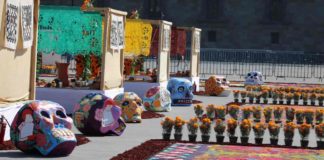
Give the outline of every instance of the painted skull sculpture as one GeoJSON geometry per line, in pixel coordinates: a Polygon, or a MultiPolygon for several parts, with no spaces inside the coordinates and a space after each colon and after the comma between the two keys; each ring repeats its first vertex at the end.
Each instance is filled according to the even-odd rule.
{"type": "Polygon", "coordinates": [[[148,90],[144,96],[143,101],[144,106],[146,110],[150,111],[159,112],[165,112],[171,111],[171,100],[170,93],[167,89],[156,86],[158,87],[153,87],[148,90]]]}
{"type": "Polygon", "coordinates": [[[257,71],[251,71],[253,72],[249,72],[245,77],[245,85],[262,85],[264,83],[262,73],[257,71]]]}
{"type": "Polygon", "coordinates": [[[206,80],[205,85],[205,92],[207,95],[214,96],[228,96],[230,93],[229,85],[230,83],[225,77],[221,76],[218,76],[214,75],[212,76],[206,80]]]}
{"type": "Polygon", "coordinates": [[[102,94],[98,93],[90,93],[81,99],[81,101],[75,106],[73,116],[74,123],[76,127],[81,133],[89,135],[106,135],[110,134],[121,135],[126,127],[125,123],[121,118],[121,109],[114,102],[111,98],[109,98],[102,94]]]}
{"type": "Polygon", "coordinates": [[[143,104],[141,99],[136,93],[132,92],[124,92],[126,93],[121,93],[117,95],[114,99],[114,100],[118,106],[120,106],[122,109],[122,116],[126,123],[140,123],[141,121],[141,115],[143,111],[143,104]]]}
{"type": "Polygon", "coordinates": [[[172,103],[172,105],[187,106],[191,105],[192,103],[193,95],[192,91],[193,91],[192,87],[192,83],[188,80],[183,78],[171,78],[168,83],[167,88],[171,95],[172,103]]]}
{"type": "Polygon", "coordinates": [[[67,117],[65,110],[63,107],[56,103],[48,101],[33,101],[26,104],[19,110],[14,119],[12,123],[10,132],[11,140],[16,147],[22,151],[29,153],[37,151],[44,156],[61,156],[70,154],[73,150],[76,145],[76,138],[74,134],[71,130],[73,123],[71,118],[67,117]]]}

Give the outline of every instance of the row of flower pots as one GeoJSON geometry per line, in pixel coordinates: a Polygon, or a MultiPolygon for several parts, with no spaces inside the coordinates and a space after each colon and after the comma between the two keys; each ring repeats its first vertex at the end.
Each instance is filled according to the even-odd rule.
{"type": "Polygon", "coordinates": [[[272,92],[270,92],[266,90],[260,91],[262,92],[243,91],[237,90],[233,90],[234,102],[250,103],[254,103],[258,104],[262,103],[267,104],[269,103],[269,98],[272,98],[272,103],[275,104],[284,104],[291,105],[289,104],[300,105],[309,105],[316,106],[314,105],[323,106],[324,98],[324,94],[308,93],[302,93],[298,92],[292,93],[276,92],[278,91],[272,92]],[[302,103],[300,103],[300,100],[302,100],[302,103]],[[239,100],[239,96],[240,98],[242,100],[239,100]]]}
{"type": "Polygon", "coordinates": [[[324,109],[318,108],[295,109],[295,107],[281,106],[272,106],[270,105],[263,108],[260,106],[241,106],[234,104],[229,104],[226,109],[224,106],[216,106],[211,104],[206,107],[200,104],[194,106],[194,110],[197,117],[200,118],[204,115],[204,112],[206,112],[206,117],[210,119],[221,119],[225,120],[227,113],[232,118],[237,119],[241,118],[242,119],[249,119],[253,117],[254,122],[260,122],[262,118],[267,123],[274,119],[276,123],[281,123],[285,117],[286,122],[291,122],[296,121],[297,124],[301,124],[305,122],[313,125],[315,120],[315,124],[319,124],[323,122],[324,118],[324,109]]]}
{"type": "MultiPolygon", "coordinates": [[[[278,145],[278,139],[280,131],[281,125],[277,124],[273,121],[271,121],[267,124],[261,123],[260,122],[253,125],[249,119],[245,119],[240,122],[232,118],[226,121],[226,122],[220,119],[215,120],[214,130],[216,134],[216,139],[217,143],[223,143],[225,138],[224,134],[225,129],[229,138],[229,142],[232,144],[237,144],[238,138],[236,135],[236,128],[239,127],[241,134],[240,141],[241,139],[241,144],[246,145],[248,144],[250,132],[253,130],[255,137],[255,144],[259,145],[263,145],[264,134],[267,129],[269,133],[271,145],[278,145]]],[[[200,122],[198,118],[192,118],[187,122],[188,133],[189,131],[188,137],[190,142],[196,142],[198,128],[200,129],[202,142],[209,142],[212,125],[212,121],[207,118],[203,118],[200,122]]],[[[300,142],[302,147],[307,147],[309,142],[308,141],[308,137],[311,129],[311,125],[304,123],[300,125],[296,125],[292,122],[287,122],[283,127],[285,142],[285,146],[292,146],[295,129],[298,129],[301,138],[300,142]]],[[[170,140],[172,130],[174,127],[174,139],[178,141],[182,140],[182,128],[186,122],[178,116],[175,121],[171,117],[166,117],[164,121],[161,122],[163,130],[163,140],[170,140]]],[[[318,139],[317,144],[317,148],[324,148],[324,123],[315,126],[315,132],[318,139]]]]}

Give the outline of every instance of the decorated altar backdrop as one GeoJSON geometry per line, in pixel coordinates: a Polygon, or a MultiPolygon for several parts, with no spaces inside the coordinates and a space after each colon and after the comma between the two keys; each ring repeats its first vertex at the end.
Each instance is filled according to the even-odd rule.
{"type": "Polygon", "coordinates": [[[125,34],[125,38],[126,44],[124,52],[126,56],[135,55],[137,56],[140,55],[148,56],[150,53],[151,41],[152,31],[152,27],[150,23],[144,22],[139,20],[127,19],[126,21],[125,34]]]}
{"type": "Polygon", "coordinates": [[[68,53],[73,55],[94,53],[96,55],[101,55],[102,49],[102,18],[99,12],[82,12],[79,7],[47,6],[41,6],[40,9],[39,23],[38,42],[38,52],[49,53],[54,52],[57,54],[61,54],[68,53]]]}

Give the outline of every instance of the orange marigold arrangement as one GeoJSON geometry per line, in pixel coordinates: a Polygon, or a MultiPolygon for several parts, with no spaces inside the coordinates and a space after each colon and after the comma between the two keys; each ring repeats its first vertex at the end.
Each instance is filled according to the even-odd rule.
{"type": "Polygon", "coordinates": [[[175,134],[182,134],[182,130],[183,126],[185,123],[185,121],[179,116],[177,116],[174,121],[174,126],[175,134]]]}
{"type": "Polygon", "coordinates": [[[273,121],[270,121],[268,124],[268,128],[271,139],[278,139],[278,137],[280,130],[280,126],[273,121]]]}
{"type": "Polygon", "coordinates": [[[238,105],[232,104],[228,106],[228,111],[231,117],[235,119],[239,118],[238,117],[239,108],[240,108],[238,105]]]}
{"type": "Polygon", "coordinates": [[[302,124],[304,121],[304,116],[305,118],[304,113],[304,111],[300,109],[297,109],[296,112],[296,118],[297,124],[302,124]]]}
{"type": "Polygon", "coordinates": [[[239,90],[233,90],[233,94],[235,101],[238,102],[238,100],[240,92],[239,90]],[[237,98],[237,101],[236,100],[237,98]]]}
{"type": "Polygon", "coordinates": [[[244,119],[249,119],[252,112],[252,108],[250,106],[246,106],[248,107],[245,107],[241,109],[242,111],[243,120],[244,119]]]}
{"type": "Polygon", "coordinates": [[[237,121],[235,119],[231,118],[227,120],[227,132],[230,138],[231,137],[235,137],[235,133],[237,125],[237,121]]]}
{"type": "Polygon", "coordinates": [[[254,120],[256,122],[260,122],[261,116],[262,107],[260,106],[253,106],[252,109],[254,120]]]}
{"type": "Polygon", "coordinates": [[[273,110],[271,106],[268,106],[263,109],[263,114],[265,118],[266,123],[267,123],[271,120],[272,116],[272,110],[273,110]]]}
{"type": "Polygon", "coordinates": [[[226,127],[224,121],[221,119],[217,119],[214,127],[214,131],[215,131],[217,136],[223,136],[223,134],[225,130],[226,127]]]}
{"type": "Polygon", "coordinates": [[[292,107],[285,107],[286,122],[292,122],[294,120],[295,114],[295,109],[292,107]]]}
{"type": "Polygon", "coordinates": [[[310,132],[311,125],[309,124],[304,123],[298,126],[298,130],[302,140],[305,140],[308,136],[310,132]]]}
{"type": "Polygon", "coordinates": [[[198,130],[199,125],[198,122],[198,118],[196,117],[192,118],[187,122],[187,127],[190,135],[196,135],[198,130]]]}
{"type": "Polygon", "coordinates": [[[243,119],[240,125],[240,129],[242,137],[249,137],[250,132],[252,128],[252,124],[250,120],[248,119],[243,119]]]}
{"type": "Polygon", "coordinates": [[[316,124],[319,124],[323,122],[324,110],[324,109],[317,109],[315,113],[316,124]]]}
{"type": "Polygon", "coordinates": [[[200,131],[201,131],[202,135],[209,135],[210,134],[211,126],[211,120],[208,118],[204,118],[202,121],[202,122],[199,127],[200,131]]]}
{"type": "Polygon", "coordinates": [[[296,127],[296,126],[293,122],[289,122],[285,124],[284,127],[284,133],[285,139],[291,139],[289,140],[293,139],[294,135],[294,131],[296,127]]]}
{"type": "Polygon", "coordinates": [[[225,107],[223,106],[217,106],[215,107],[216,119],[220,119],[225,120],[226,112],[225,111],[225,107]]]}
{"type": "Polygon", "coordinates": [[[170,134],[174,125],[174,120],[170,117],[165,117],[165,119],[161,121],[161,125],[163,130],[163,134],[164,133],[170,134]]]}
{"type": "Polygon", "coordinates": [[[274,109],[274,113],[273,111],[275,120],[278,124],[279,123],[281,122],[281,120],[283,112],[283,108],[278,106],[279,107],[275,107],[274,109]]]}
{"type": "Polygon", "coordinates": [[[253,126],[253,130],[256,138],[262,138],[264,134],[266,127],[264,124],[265,123],[260,122],[258,123],[257,123],[253,126]]]}
{"type": "Polygon", "coordinates": [[[319,125],[316,125],[315,130],[316,135],[319,140],[323,142],[324,142],[324,123],[320,123],[319,125]]]}
{"type": "Polygon", "coordinates": [[[213,104],[209,104],[206,108],[206,114],[209,119],[214,119],[215,117],[215,106],[213,104]]]}
{"type": "Polygon", "coordinates": [[[200,104],[198,104],[194,106],[194,110],[197,117],[200,118],[202,117],[204,110],[203,111],[203,106],[200,104]]]}

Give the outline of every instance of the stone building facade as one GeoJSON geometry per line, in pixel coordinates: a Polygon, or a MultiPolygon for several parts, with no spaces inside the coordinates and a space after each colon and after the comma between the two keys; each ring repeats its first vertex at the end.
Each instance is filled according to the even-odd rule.
{"type": "MultiPolygon", "coordinates": [[[[287,50],[311,52],[324,52],[324,8],[324,0],[96,0],[95,6],[102,7],[110,7],[130,12],[133,8],[139,10],[141,18],[148,19],[162,19],[170,21],[177,26],[195,26],[203,29],[201,46],[205,48],[222,48],[245,49],[258,49],[287,50]]],[[[82,0],[41,0],[41,4],[46,5],[72,5],[79,6],[82,4],[82,0]]]]}

